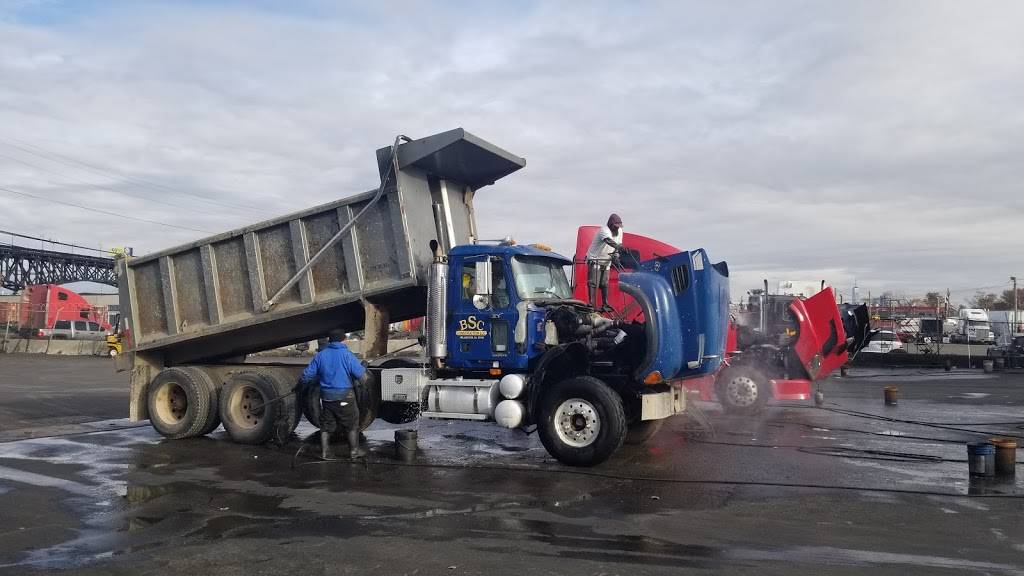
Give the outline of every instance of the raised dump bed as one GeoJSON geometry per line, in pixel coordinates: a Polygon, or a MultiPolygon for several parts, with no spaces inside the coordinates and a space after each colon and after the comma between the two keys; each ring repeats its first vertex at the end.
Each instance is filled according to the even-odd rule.
{"type": "Polygon", "coordinates": [[[246,354],[319,338],[333,328],[374,331],[376,346],[388,323],[425,315],[428,269],[435,256],[430,243],[437,242],[444,253],[454,246],[473,242],[477,235],[473,207],[474,192],[525,166],[525,161],[459,128],[417,140],[402,138],[376,152],[381,185],[370,191],[145,256],[120,260],[118,267],[120,299],[126,321],[128,352],[119,359],[120,368],[132,368],[131,418],[147,418],[146,387],[164,367],[192,364],[228,363],[246,354]]]}
{"type": "Polygon", "coordinates": [[[169,365],[217,360],[313,339],[336,327],[357,330],[364,328],[364,301],[370,302],[393,322],[424,315],[427,269],[434,257],[429,242],[437,240],[445,251],[452,246],[471,242],[476,233],[472,202],[474,191],[524,166],[525,161],[459,129],[398,145],[397,176],[393,178],[391,146],[376,152],[384,186],[381,197],[367,209],[352,227],[268,307],[267,303],[342,228],[373,201],[378,189],[141,257],[120,262],[121,304],[126,307],[132,351],[160,357],[160,364],[169,365]]]}

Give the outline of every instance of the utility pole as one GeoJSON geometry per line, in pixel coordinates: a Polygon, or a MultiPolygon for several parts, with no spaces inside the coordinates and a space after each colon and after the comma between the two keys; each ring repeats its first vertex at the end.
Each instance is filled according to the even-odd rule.
{"type": "Polygon", "coordinates": [[[1014,310],[1013,319],[1013,325],[1010,331],[1010,340],[1012,344],[1014,334],[1020,324],[1020,321],[1018,317],[1018,303],[1017,280],[1017,276],[1011,276],[1010,279],[1013,284],[1014,310]]]}

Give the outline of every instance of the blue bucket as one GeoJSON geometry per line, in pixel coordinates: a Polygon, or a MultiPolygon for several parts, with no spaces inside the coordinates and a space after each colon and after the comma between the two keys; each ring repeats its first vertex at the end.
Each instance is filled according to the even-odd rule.
{"type": "Polygon", "coordinates": [[[995,472],[995,445],[985,442],[979,442],[977,443],[969,443],[967,446],[968,456],[969,474],[973,476],[994,476],[995,472]]]}

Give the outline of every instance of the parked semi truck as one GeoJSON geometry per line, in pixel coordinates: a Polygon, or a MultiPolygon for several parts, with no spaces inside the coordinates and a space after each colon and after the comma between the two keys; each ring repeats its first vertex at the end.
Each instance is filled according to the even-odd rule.
{"type": "Polygon", "coordinates": [[[956,327],[950,338],[951,343],[963,343],[996,344],[996,339],[989,321],[988,313],[982,309],[965,309],[959,310],[956,327]]]}
{"type": "MultiPolygon", "coordinates": [[[[751,414],[760,410],[768,400],[810,400],[813,392],[813,383],[821,380],[843,365],[867,343],[871,334],[867,306],[836,305],[833,289],[821,282],[780,282],[781,294],[769,294],[767,279],[763,289],[752,290],[736,315],[729,320],[725,361],[719,372],[683,381],[687,387],[699,393],[701,400],[709,401],[717,399],[727,412],[751,414]]],[[[676,248],[655,239],[626,232],[623,238],[623,261],[654,259],[678,252],[676,248]]],[[[608,298],[615,310],[610,316],[630,320],[642,318],[644,314],[634,299],[618,287],[619,271],[613,270],[610,277],[608,298]]],[[[576,246],[575,293],[577,298],[586,298],[587,271],[584,256],[599,227],[583,226],[578,229],[576,246]]]]}
{"type": "Polygon", "coordinates": [[[572,261],[540,247],[480,240],[472,205],[476,192],[524,166],[525,161],[459,128],[417,140],[402,137],[376,153],[382,182],[376,190],[138,258],[122,258],[118,265],[127,350],[117,361],[131,370],[130,416],[134,420],[149,418],[155,429],[170,439],[206,434],[222,423],[231,440],[258,444],[293,431],[305,398],[290,396],[301,368],[241,362],[245,354],[314,339],[334,328],[364,332],[364,354],[370,359],[384,354],[389,323],[426,316],[426,351],[421,363],[390,361],[374,368],[370,386],[356,390],[363,428],[382,412],[392,421],[418,417],[489,422],[537,433],[549,453],[568,465],[594,465],[608,458],[630,434],[685,409],[681,379],[715,372],[724,354],[729,275],[725,263],[712,264],[703,250],[681,251],[642,263],[636,270],[619,276],[620,285],[643,309],[642,322],[606,319],[572,296],[565,269],[572,261]]]}

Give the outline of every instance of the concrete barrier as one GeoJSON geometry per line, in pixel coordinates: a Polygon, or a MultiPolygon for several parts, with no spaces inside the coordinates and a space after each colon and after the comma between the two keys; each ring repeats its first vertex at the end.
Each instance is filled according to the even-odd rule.
{"type": "Polygon", "coordinates": [[[106,355],[106,349],[105,341],[87,340],[54,340],[32,339],[10,339],[3,342],[3,353],[32,353],[58,355],[106,355]]]}

